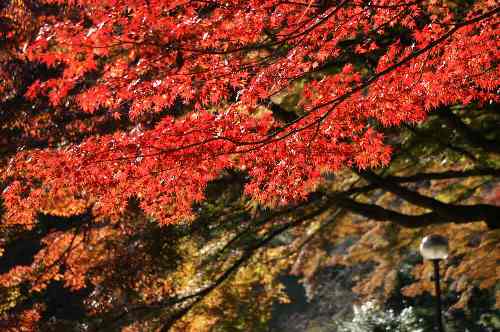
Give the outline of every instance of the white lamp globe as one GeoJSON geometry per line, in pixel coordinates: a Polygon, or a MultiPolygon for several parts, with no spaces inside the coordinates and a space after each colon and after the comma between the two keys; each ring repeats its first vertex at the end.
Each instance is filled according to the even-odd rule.
{"type": "Polygon", "coordinates": [[[420,251],[424,259],[431,260],[437,260],[446,259],[448,255],[448,251],[449,247],[447,238],[443,236],[435,234],[431,234],[433,235],[426,236],[422,241],[420,245],[420,251]]]}

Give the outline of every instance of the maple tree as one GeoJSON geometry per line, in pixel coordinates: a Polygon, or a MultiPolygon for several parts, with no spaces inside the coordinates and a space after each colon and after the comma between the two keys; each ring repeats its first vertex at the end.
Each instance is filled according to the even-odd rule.
{"type": "MultiPolygon", "coordinates": [[[[36,232],[42,244],[31,262],[14,265],[0,277],[10,297],[19,298],[19,288],[27,281],[32,291],[43,292],[53,280],[62,280],[68,288],[83,289],[88,282],[121,293],[133,289],[144,296],[134,310],[147,316],[165,307],[178,306],[183,315],[213,292],[262,248],[280,234],[339,208],[376,220],[388,220],[410,229],[450,223],[486,222],[490,229],[498,228],[499,208],[483,199],[447,201],[402,184],[423,181],[497,176],[498,141],[464,122],[475,107],[485,109],[498,102],[498,6],[495,1],[315,1],[295,2],[274,0],[246,1],[46,1],[35,6],[29,1],[13,1],[5,9],[5,21],[26,20],[34,30],[12,29],[1,37],[5,47],[0,66],[2,106],[1,138],[3,199],[2,232],[10,244],[36,232]],[[162,232],[149,221],[174,229],[203,216],[194,206],[207,203],[206,186],[226,174],[237,174],[245,195],[238,209],[253,207],[252,229],[253,236],[237,258],[230,255],[215,283],[192,295],[166,297],[176,284],[173,265],[161,271],[142,271],[141,275],[113,274],[111,267],[139,266],[147,261],[148,270],[158,262],[152,253],[167,249],[147,249],[162,232]],[[470,159],[439,174],[429,164],[410,174],[395,168],[388,173],[371,171],[401,157],[408,147],[393,151],[402,137],[392,131],[427,120],[430,111],[440,116],[474,148],[460,152],[470,159]],[[356,198],[379,190],[412,204],[415,211],[397,210],[356,198]],[[78,216],[68,225],[44,221],[38,215],[78,216]],[[146,280],[161,280],[164,288],[150,287],[146,280]],[[124,284],[122,290],[112,287],[114,278],[124,284]],[[477,150],[483,151],[486,161],[477,159],[477,150]],[[159,299],[152,296],[161,289],[159,299]],[[141,243],[141,249],[129,249],[141,243]]],[[[116,311],[119,302],[105,308],[105,294],[96,301],[103,304],[96,312],[116,311]]],[[[193,266],[181,264],[181,275],[194,277],[193,266]]],[[[225,237],[242,227],[229,222],[225,237]]],[[[153,323],[170,327],[176,319],[153,323]]]]}

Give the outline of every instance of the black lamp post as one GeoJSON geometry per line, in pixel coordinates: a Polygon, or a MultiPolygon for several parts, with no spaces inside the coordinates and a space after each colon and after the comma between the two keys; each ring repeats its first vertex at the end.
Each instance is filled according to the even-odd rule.
{"type": "Polygon", "coordinates": [[[434,266],[435,283],[436,299],[436,312],[437,328],[439,332],[444,332],[441,314],[441,295],[440,284],[439,261],[447,258],[448,254],[448,239],[442,236],[434,234],[425,237],[422,241],[420,247],[420,251],[424,259],[431,260],[434,266]]]}

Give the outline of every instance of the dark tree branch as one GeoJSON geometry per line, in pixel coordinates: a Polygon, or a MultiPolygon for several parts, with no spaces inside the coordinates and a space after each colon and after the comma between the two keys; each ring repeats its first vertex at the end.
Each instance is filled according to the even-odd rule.
{"type": "Polygon", "coordinates": [[[415,182],[429,180],[439,180],[459,178],[463,178],[477,176],[491,176],[500,177],[500,169],[482,168],[478,168],[464,171],[452,171],[425,173],[419,173],[409,176],[388,176],[383,178],[393,182],[401,183],[410,182],[415,182]]]}
{"type": "MultiPolygon", "coordinates": [[[[460,155],[464,155],[465,156],[475,163],[477,163],[478,159],[474,154],[467,150],[461,147],[452,144],[443,140],[439,135],[434,135],[432,132],[429,138],[430,138],[444,147],[460,155]]],[[[414,128],[409,125],[405,125],[406,128],[411,131],[414,135],[418,135],[422,138],[422,135],[418,130],[414,128]]]]}
{"type": "Polygon", "coordinates": [[[363,216],[369,219],[380,221],[388,221],[393,222],[403,227],[410,228],[418,228],[433,225],[443,224],[451,222],[456,222],[453,220],[442,218],[438,214],[433,212],[419,215],[410,215],[404,214],[391,210],[383,208],[377,205],[357,202],[356,200],[348,198],[344,196],[338,196],[332,199],[336,205],[352,212],[363,216]]]}
{"type": "MultiPolygon", "coordinates": [[[[331,199],[337,206],[346,209],[353,213],[361,215],[369,219],[380,221],[388,221],[393,222],[405,228],[419,228],[434,225],[440,225],[450,223],[460,224],[474,222],[480,222],[485,220],[482,204],[469,206],[460,206],[462,215],[455,214],[443,215],[435,212],[431,212],[418,215],[410,215],[404,214],[372,204],[362,203],[350,198],[343,196],[337,196],[331,199]]],[[[498,218],[491,223],[486,222],[491,229],[499,228],[498,218]]]]}
{"type": "Polygon", "coordinates": [[[449,222],[454,222],[458,223],[478,221],[485,221],[491,229],[500,227],[500,207],[486,204],[465,205],[461,205],[445,203],[430,197],[425,196],[401,186],[387,178],[380,177],[372,172],[366,171],[364,172],[359,172],[360,176],[371,183],[378,185],[381,188],[396,195],[409,202],[418,206],[430,209],[435,213],[449,222]]]}
{"type": "Polygon", "coordinates": [[[446,108],[441,108],[434,113],[439,117],[447,121],[452,127],[456,129],[469,141],[476,146],[481,148],[486,151],[491,153],[500,154],[500,146],[497,142],[488,139],[484,137],[478,132],[464,123],[459,116],[453,113],[450,109],[446,108]]]}

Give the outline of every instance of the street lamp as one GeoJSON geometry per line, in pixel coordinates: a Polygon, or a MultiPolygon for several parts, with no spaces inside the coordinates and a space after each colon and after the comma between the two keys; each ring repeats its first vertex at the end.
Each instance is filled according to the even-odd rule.
{"type": "Polygon", "coordinates": [[[437,234],[433,234],[425,237],[422,241],[420,245],[420,251],[424,259],[431,260],[434,266],[435,283],[436,299],[436,315],[438,331],[440,332],[444,332],[444,328],[442,323],[441,310],[441,299],[440,282],[439,265],[439,261],[447,258],[448,254],[448,242],[447,238],[437,234]]]}

